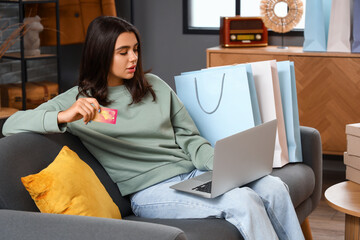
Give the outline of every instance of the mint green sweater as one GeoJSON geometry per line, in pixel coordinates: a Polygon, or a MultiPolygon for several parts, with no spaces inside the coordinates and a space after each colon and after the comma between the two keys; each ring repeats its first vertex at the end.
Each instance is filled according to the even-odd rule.
{"type": "Polygon", "coordinates": [[[194,123],[183,105],[169,86],[154,74],[146,74],[146,78],[153,87],[157,97],[155,103],[149,92],[143,99],[141,103],[129,105],[133,99],[125,86],[109,87],[109,99],[113,101],[108,107],[118,110],[116,125],[106,123],[92,122],[85,125],[82,119],[60,127],[57,123],[57,116],[59,111],[68,109],[76,100],[78,92],[78,87],[71,88],[66,92],[43,104],[34,110],[20,111],[11,116],[5,123],[3,127],[3,135],[9,135],[29,131],[45,134],[52,133],[59,133],[67,131],[79,137],[88,150],[95,156],[118,186],[123,196],[133,193],[177,175],[189,172],[196,168],[202,170],[211,170],[213,161],[213,149],[207,141],[201,137],[194,123]]]}

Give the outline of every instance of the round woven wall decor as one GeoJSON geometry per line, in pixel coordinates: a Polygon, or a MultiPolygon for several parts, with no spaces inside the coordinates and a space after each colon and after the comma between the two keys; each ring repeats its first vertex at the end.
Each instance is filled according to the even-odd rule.
{"type": "Polygon", "coordinates": [[[266,27],[271,29],[276,32],[285,33],[291,31],[300,21],[303,14],[303,4],[301,0],[261,0],[260,7],[261,15],[264,23],[266,27]],[[287,15],[281,16],[277,10],[280,7],[287,8],[287,15]]]}

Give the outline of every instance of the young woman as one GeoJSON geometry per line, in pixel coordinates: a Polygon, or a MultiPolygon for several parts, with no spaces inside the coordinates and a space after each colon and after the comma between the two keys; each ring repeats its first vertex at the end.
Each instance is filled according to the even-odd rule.
{"type": "Polygon", "coordinates": [[[279,178],[270,176],[264,177],[243,187],[234,189],[214,199],[206,199],[170,189],[169,186],[212,169],[213,149],[207,141],[201,136],[185,108],[172,89],[157,76],[143,73],[141,58],[141,45],[139,35],[134,26],[123,20],[116,17],[98,17],[89,26],[84,46],[78,86],[71,89],[33,110],[19,111],[8,119],[3,127],[3,134],[8,135],[26,131],[31,131],[44,134],[68,131],[77,136],[104,167],[123,195],[130,195],[133,212],[139,216],[151,218],[202,218],[211,217],[224,218],[237,227],[245,239],[304,239],[299,223],[286,186],[279,178]],[[109,124],[91,121],[103,107],[118,109],[116,124],[109,124]]]}

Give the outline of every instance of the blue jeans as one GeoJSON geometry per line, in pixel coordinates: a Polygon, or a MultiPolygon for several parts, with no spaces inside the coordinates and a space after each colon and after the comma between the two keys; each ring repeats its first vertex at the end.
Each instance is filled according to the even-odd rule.
{"type": "Polygon", "coordinates": [[[279,240],[293,240],[304,239],[304,237],[286,186],[279,178],[272,176],[266,176],[243,187],[234,189],[214,199],[208,199],[185,193],[174,190],[168,187],[176,183],[194,177],[204,172],[195,170],[186,174],[182,174],[138,192],[131,196],[131,203],[133,212],[138,216],[149,218],[181,219],[188,218],[206,218],[210,217],[223,218],[235,226],[245,239],[279,240]]]}

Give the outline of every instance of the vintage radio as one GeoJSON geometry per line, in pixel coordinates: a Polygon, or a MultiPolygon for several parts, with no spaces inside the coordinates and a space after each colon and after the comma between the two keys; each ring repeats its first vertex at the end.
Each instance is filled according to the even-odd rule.
{"type": "Polygon", "coordinates": [[[243,17],[237,16],[235,17],[221,17],[220,28],[220,45],[224,47],[238,47],[261,46],[268,46],[268,31],[260,17],[243,17]]]}

